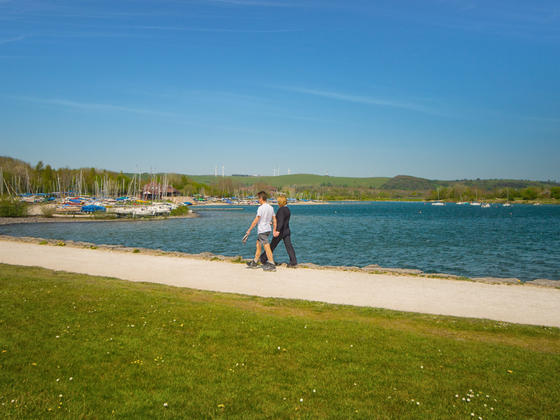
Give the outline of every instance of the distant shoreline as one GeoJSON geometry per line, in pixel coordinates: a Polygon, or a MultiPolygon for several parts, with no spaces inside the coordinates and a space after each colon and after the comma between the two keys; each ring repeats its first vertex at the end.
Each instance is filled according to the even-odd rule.
{"type": "Polygon", "coordinates": [[[16,224],[49,223],[81,223],[104,222],[131,222],[152,221],[156,221],[172,219],[186,219],[199,217],[198,213],[192,212],[187,215],[175,216],[159,216],[139,217],[133,218],[129,217],[109,218],[97,218],[93,216],[83,215],[46,217],[42,216],[12,217],[0,217],[0,226],[16,224]]]}

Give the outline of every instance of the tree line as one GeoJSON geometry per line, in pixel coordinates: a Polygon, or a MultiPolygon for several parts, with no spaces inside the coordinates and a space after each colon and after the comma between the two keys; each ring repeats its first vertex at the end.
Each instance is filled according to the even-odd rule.
{"type": "Polygon", "coordinates": [[[308,185],[302,184],[275,186],[260,181],[249,185],[229,177],[216,177],[208,183],[197,182],[185,174],[151,174],[146,172],[138,174],[102,170],[91,167],[78,169],[62,168],[55,169],[41,161],[34,166],[19,160],[7,157],[0,157],[0,196],[32,193],[105,196],[139,196],[144,186],[151,182],[173,186],[183,196],[252,197],[261,189],[273,194],[282,193],[289,197],[300,199],[325,200],[431,200],[462,201],[485,200],[520,200],[533,201],[560,200],[560,184],[551,182],[487,180],[433,181],[411,177],[397,176],[380,187],[340,185],[324,182],[319,185],[308,185]]]}

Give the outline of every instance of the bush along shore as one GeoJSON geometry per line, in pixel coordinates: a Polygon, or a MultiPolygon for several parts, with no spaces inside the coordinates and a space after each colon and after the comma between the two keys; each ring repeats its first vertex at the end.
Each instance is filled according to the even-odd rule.
{"type": "MultiPolygon", "coordinates": [[[[375,264],[368,265],[364,267],[320,265],[303,262],[297,265],[302,269],[310,269],[365,272],[372,274],[406,275],[411,276],[447,279],[462,281],[472,281],[491,284],[527,285],[545,287],[560,288],[560,281],[548,279],[538,279],[523,283],[520,279],[514,278],[480,277],[472,278],[442,273],[426,273],[420,270],[414,269],[382,267],[375,264]]],[[[225,261],[233,263],[244,263],[250,260],[239,255],[233,256],[218,255],[208,252],[196,254],[174,251],[166,251],[147,248],[128,247],[123,245],[97,244],[87,242],[29,237],[17,237],[6,235],[0,235],[0,240],[4,240],[45,245],[67,246],[71,247],[106,250],[121,252],[127,252],[142,253],[148,255],[155,255],[202,259],[212,261],[225,261]]]]}
{"type": "Polygon", "coordinates": [[[384,310],[223,294],[24,267],[0,265],[0,415],[5,418],[177,418],[350,418],[449,419],[558,418],[560,393],[555,372],[560,371],[560,329],[516,325],[500,322],[415,314],[384,310]]]}

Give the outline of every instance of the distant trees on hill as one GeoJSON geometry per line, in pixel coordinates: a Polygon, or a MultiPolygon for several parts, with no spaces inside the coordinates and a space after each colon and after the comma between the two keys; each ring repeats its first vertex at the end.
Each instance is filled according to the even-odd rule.
{"type": "Polygon", "coordinates": [[[516,180],[472,180],[440,181],[401,175],[391,178],[345,178],[310,175],[295,175],[271,177],[213,177],[189,176],[181,174],[135,174],[110,171],[93,168],[70,169],[64,168],[55,169],[41,161],[33,167],[23,161],[7,157],[0,157],[0,195],[15,195],[25,193],[43,193],[64,192],[68,193],[111,196],[128,195],[137,195],[144,185],[150,182],[164,183],[175,188],[183,195],[204,195],[230,197],[235,196],[242,197],[253,196],[260,190],[268,191],[274,194],[280,192],[290,197],[305,199],[344,200],[433,200],[437,199],[455,201],[490,200],[560,200],[560,184],[550,181],[544,182],[516,180]]]}

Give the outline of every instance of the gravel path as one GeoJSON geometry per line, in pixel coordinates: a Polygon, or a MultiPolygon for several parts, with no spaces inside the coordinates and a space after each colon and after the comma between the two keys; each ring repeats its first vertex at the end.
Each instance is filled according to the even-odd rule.
{"type": "Polygon", "coordinates": [[[114,250],[56,246],[0,240],[0,263],[29,266],[38,266],[56,270],[112,277],[133,281],[151,282],[211,291],[227,292],[267,297],[300,299],[338,304],[375,307],[404,311],[488,319],[516,323],[560,327],[560,289],[539,287],[527,285],[503,285],[421,277],[377,274],[350,271],[278,268],[276,272],[265,272],[260,269],[247,269],[244,264],[161,255],[148,255],[114,250]]]}

